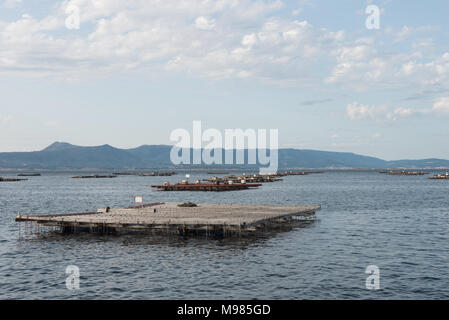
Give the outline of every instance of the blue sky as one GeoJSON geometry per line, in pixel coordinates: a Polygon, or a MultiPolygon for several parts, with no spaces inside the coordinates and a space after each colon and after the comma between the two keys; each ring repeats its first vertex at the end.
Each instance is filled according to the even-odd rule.
{"type": "Polygon", "coordinates": [[[81,145],[110,144],[124,149],[144,144],[170,144],[170,132],[177,128],[191,129],[193,120],[201,120],[204,128],[279,129],[279,147],[355,152],[387,159],[436,157],[449,159],[447,143],[449,136],[449,29],[447,1],[359,1],[355,0],[331,1],[168,0],[164,1],[140,0],[88,0],[54,1],[0,0],[0,151],[28,151],[41,149],[56,140],[81,145]],[[376,5],[380,10],[380,29],[366,29],[367,5],[376,5]],[[80,29],[69,29],[66,25],[68,5],[79,8],[80,29]]]}

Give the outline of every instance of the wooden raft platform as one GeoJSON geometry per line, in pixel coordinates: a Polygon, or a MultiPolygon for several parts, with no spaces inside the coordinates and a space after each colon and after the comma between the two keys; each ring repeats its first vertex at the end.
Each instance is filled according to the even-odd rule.
{"type": "Polygon", "coordinates": [[[172,231],[180,235],[197,234],[226,235],[252,233],[256,231],[263,231],[271,227],[277,227],[288,225],[297,217],[314,217],[315,211],[320,210],[321,206],[289,206],[267,205],[223,204],[213,204],[201,203],[194,207],[179,207],[180,203],[169,202],[171,203],[155,203],[120,209],[100,209],[96,212],[64,214],[32,215],[19,215],[14,219],[18,222],[33,222],[41,226],[56,227],[61,227],[64,232],[86,231],[102,233],[114,233],[124,231],[172,231]]]}

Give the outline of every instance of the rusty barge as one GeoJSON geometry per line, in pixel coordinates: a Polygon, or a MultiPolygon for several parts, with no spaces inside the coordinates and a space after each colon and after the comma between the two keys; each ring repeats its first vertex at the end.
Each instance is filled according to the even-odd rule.
{"type": "Polygon", "coordinates": [[[213,191],[217,192],[224,191],[232,191],[252,189],[260,187],[262,184],[233,183],[185,183],[181,183],[171,184],[166,182],[162,185],[153,185],[150,187],[163,191],[213,191]]]}

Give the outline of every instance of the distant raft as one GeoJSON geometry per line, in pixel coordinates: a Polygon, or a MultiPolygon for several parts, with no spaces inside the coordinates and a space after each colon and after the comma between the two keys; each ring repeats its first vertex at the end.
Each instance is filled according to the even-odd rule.
{"type": "Polygon", "coordinates": [[[181,183],[171,184],[166,182],[162,185],[153,185],[150,187],[163,191],[212,191],[216,192],[225,191],[234,191],[252,189],[260,187],[262,184],[233,183],[199,183],[199,181],[196,183],[188,183],[184,181],[181,183]]]}
{"type": "Polygon", "coordinates": [[[389,175],[393,175],[400,176],[398,175],[405,176],[412,176],[427,175],[428,173],[429,172],[417,171],[395,171],[391,170],[389,171],[379,171],[379,173],[381,173],[389,175]]]}
{"type": "Polygon", "coordinates": [[[71,178],[76,179],[83,179],[100,178],[115,178],[118,176],[114,175],[88,175],[86,176],[74,176],[71,178]]]}
{"type": "Polygon", "coordinates": [[[429,177],[429,179],[443,180],[447,180],[445,179],[449,180],[449,173],[447,172],[444,174],[438,174],[432,177],[429,177]]]}
{"type": "Polygon", "coordinates": [[[130,175],[139,176],[171,176],[176,174],[176,172],[154,172],[148,173],[130,172],[117,172],[119,173],[114,173],[114,175],[125,175],[132,176],[130,175]]]}
{"type": "Polygon", "coordinates": [[[257,174],[249,175],[243,174],[239,176],[232,175],[223,177],[223,178],[218,177],[214,176],[209,179],[204,179],[202,180],[211,183],[225,183],[225,184],[230,182],[238,184],[241,183],[264,183],[269,182],[282,181],[283,180],[278,178],[277,179],[278,175],[265,175],[257,174]]]}
{"type": "Polygon", "coordinates": [[[13,182],[26,181],[27,179],[10,178],[6,178],[0,177],[0,182],[13,182]]]}

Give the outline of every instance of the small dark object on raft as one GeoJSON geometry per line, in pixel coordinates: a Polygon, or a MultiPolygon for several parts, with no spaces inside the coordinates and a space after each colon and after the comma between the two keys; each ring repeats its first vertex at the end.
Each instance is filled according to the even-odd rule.
{"type": "Polygon", "coordinates": [[[185,203],[179,204],[176,206],[181,207],[197,207],[197,204],[191,202],[187,202],[185,203]]]}

